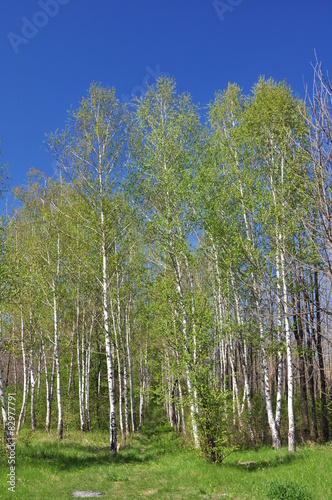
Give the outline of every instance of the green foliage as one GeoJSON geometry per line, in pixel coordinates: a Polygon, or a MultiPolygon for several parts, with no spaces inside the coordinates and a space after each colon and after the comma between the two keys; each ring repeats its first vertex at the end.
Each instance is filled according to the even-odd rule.
{"type": "MultiPolygon", "coordinates": [[[[302,217],[316,218],[305,189],[309,181],[306,112],[286,84],[262,79],[255,85],[251,97],[245,96],[235,84],[218,94],[209,109],[209,123],[203,126],[199,110],[188,94],[177,95],[174,80],[165,78],[149,89],[139,102],[132,117],[116,97],[115,90],[94,83],[77,111],[72,112],[65,132],[49,136],[49,146],[60,169],[70,181],[47,179],[34,169],[28,175],[28,186],[16,190],[20,206],[5,228],[0,266],[0,299],[4,299],[2,332],[4,345],[16,361],[21,361],[20,320],[24,319],[24,342],[26,354],[30,352],[35,374],[42,341],[45,347],[49,378],[53,353],[52,333],[57,311],[65,431],[72,432],[79,424],[77,393],[65,396],[71,358],[74,362],[74,377],[77,391],[77,358],[87,359],[87,333],[91,324],[90,408],[92,428],[106,429],[109,417],[109,405],[105,353],[101,347],[106,327],[105,304],[109,305],[108,315],[112,341],[119,341],[121,368],[115,367],[114,378],[118,397],[120,373],[126,358],[132,356],[134,394],[137,414],[140,391],[144,386],[144,432],[158,450],[171,451],[176,440],[163,412],[164,403],[173,403],[179,416],[182,409],[188,435],[192,424],[191,408],[195,406],[201,452],[208,462],[222,463],[231,450],[229,444],[247,444],[250,426],[257,439],[263,426],[260,396],[260,355],[262,344],[273,366],[270,377],[274,384],[275,357],[285,351],[282,335],[286,314],[278,300],[281,295],[280,265],[282,255],[287,279],[290,318],[297,316],[292,295],[301,294],[300,302],[312,304],[312,316],[315,312],[310,264],[319,266],[315,238],[302,217]],[[220,387],[234,388],[237,379],[240,411],[228,407],[229,394],[220,387]],[[253,414],[242,384],[246,369],[249,373],[248,396],[252,397],[253,414]],[[97,390],[100,365],[100,396],[97,390]]],[[[36,397],[37,428],[42,428],[45,420],[45,381],[42,367],[42,387],[36,397]]],[[[287,436],[287,405],[282,401],[281,437],[287,436]]],[[[309,343],[293,353],[314,359],[316,354],[309,343]]],[[[52,425],[57,417],[54,397],[52,425]]],[[[129,453],[134,462],[136,450],[129,453]]],[[[314,336],[314,325],[307,330],[314,336]]]]}
{"type": "Polygon", "coordinates": [[[307,488],[302,485],[292,482],[282,482],[272,481],[268,486],[267,494],[267,498],[274,500],[310,500],[313,498],[307,488]]]}
{"type": "Polygon", "coordinates": [[[3,160],[3,156],[0,149],[0,197],[2,197],[4,192],[8,189],[8,184],[9,174],[8,167],[8,163],[3,160]]]}
{"type": "MultiPolygon", "coordinates": [[[[16,496],[23,500],[53,498],[71,498],[74,490],[104,491],[106,498],[135,499],[146,496],[159,500],[178,498],[198,500],[205,498],[236,498],[250,500],[262,500],[266,498],[308,499],[327,500],[332,496],[332,452],[331,447],[323,446],[299,448],[296,455],[290,456],[284,448],[277,452],[268,447],[253,451],[236,451],[227,458],[222,465],[208,463],[190,449],[183,446],[182,440],[174,432],[160,425],[155,433],[137,432],[121,450],[116,458],[111,459],[106,445],[108,436],[107,431],[90,433],[72,432],[65,435],[63,442],[59,443],[54,433],[47,436],[37,430],[27,447],[24,440],[19,439],[16,449],[17,455],[16,496]],[[268,496],[272,485],[284,485],[294,496],[268,496]],[[239,461],[254,461],[256,465],[249,469],[237,466],[239,461]],[[295,479],[297,488],[291,487],[295,479]]],[[[6,491],[7,467],[6,456],[0,456],[0,497],[5,500],[13,497],[12,493],[6,491]]],[[[283,489],[273,486],[273,491],[284,493],[283,489]]]]}
{"type": "Polygon", "coordinates": [[[200,443],[201,451],[206,460],[218,463],[222,463],[225,457],[229,455],[232,449],[226,447],[230,439],[230,434],[225,413],[225,405],[227,405],[228,394],[222,393],[219,388],[211,386],[211,384],[202,382],[196,385],[198,398],[199,412],[196,417],[199,430],[200,443]]]}

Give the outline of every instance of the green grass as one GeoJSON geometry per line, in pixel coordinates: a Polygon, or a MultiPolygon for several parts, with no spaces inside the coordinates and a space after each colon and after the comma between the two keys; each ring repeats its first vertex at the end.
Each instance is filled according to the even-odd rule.
{"type": "Polygon", "coordinates": [[[158,499],[215,499],[222,498],[245,499],[260,499],[323,500],[332,498],[332,445],[304,447],[298,449],[295,455],[289,455],[285,448],[277,452],[270,448],[262,448],[256,451],[237,451],[227,457],[223,465],[208,464],[192,450],[185,447],[182,441],[172,432],[161,426],[154,431],[137,434],[114,460],[109,457],[107,446],[107,434],[94,432],[89,434],[71,433],[59,444],[54,435],[47,436],[39,431],[34,434],[25,431],[21,436],[16,449],[16,494],[8,492],[6,483],[8,470],[7,460],[3,453],[0,459],[0,499],[16,496],[22,500],[71,499],[73,490],[88,490],[105,492],[105,498],[132,499],[147,497],[158,499]],[[236,465],[239,461],[256,462],[246,468],[236,465]]]}

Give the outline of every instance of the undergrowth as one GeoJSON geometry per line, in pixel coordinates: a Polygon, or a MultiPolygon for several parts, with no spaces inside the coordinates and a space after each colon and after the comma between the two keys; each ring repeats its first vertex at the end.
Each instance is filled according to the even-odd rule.
{"type": "MultiPolygon", "coordinates": [[[[41,431],[33,433],[23,430],[16,447],[16,495],[20,500],[71,499],[73,490],[86,490],[103,492],[106,498],[136,499],[147,496],[157,499],[208,499],[227,498],[252,500],[256,499],[327,500],[332,498],[332,445],[321,446],[299,447],[296,453],[291,456],[284,447],[277,452],[269,447],[253,450],[239,450],[232,453],[220,464],[209,463],[166,424],[154,427],[144,427],[127,441],[116,458],[111,458],[108,451],[108,433],[103,431],[86,433],[74,432],[67,433],[62,442],[57,442],[55,432],[48,435],[41,431]],[[250,467],[239,466],[239,462],[250,462],[250,467]]],[[[8,463],[3,452],[0,458],[0,498],[5,499],[14,497],[7,489],[8,463]]]]}

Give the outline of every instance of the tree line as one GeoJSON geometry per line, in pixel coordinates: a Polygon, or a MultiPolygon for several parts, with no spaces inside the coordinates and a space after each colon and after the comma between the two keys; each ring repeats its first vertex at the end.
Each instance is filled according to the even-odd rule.
{"type": "Polygon", "coordinates": [[[332,236],[331,190],[332,184],[332,86],[318,62],[314,68],[313,94],[305,102],[295,97],[287,83],[260,78],[249,97],[234,83],[216,94],[206,111],[195,104],[188,93],[178,94],[174,80],[164,76],[131,106],[119,102],[114,89],[93,83],[77,110],[70,113],[65,128],[48,136],[47,145],[58,172],[52,180],[36,169],[29,171],[26,187],[15,188],[16,206],[3,220],[1,246],[1,320],[0,393],[7,444],[13,439],[6,408],[6,391],[17,392],[20,403],[14,430],[18,434],[25,421],[33,430],[43,425],[48,432],[56,422],[58,440],[71,426],[85,432],[97,427],[109,429],[109,450],[113,456],[130,435],[152,419],[160,408],[172,427],[192,441],[208,460],[222,461],[226,447],[271,442],[277,450],[287,438],[289,451],[295,452],[297,442],[330,439],[332,384],[331,320],[332,236]]]}

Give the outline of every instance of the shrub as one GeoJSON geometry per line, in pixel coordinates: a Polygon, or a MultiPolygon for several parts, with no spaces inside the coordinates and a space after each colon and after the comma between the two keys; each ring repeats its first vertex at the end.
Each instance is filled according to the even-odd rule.
{"type": "Polygon", "coordinates": [[[235,448],[228,446],[229,434],[229,429],[227,429],[227,423],[224,409],[227,402],[227,394],[221,393],[219,389],[212,387],[207,383],[196,385],[197,389],[199,412],[196,418],[198,424],[200,444],[203,455],[207,461],[222,463],[225,457],[231,453],[235,448]]]}
{"type": "Polygon", "coordinates": [[[308,490],[303,486],[296,483],[290,482],[281,482],[273,481],[268,485],[267,490],[267,498],[274,500],[311,500],[312,497],[308,490]]]}

